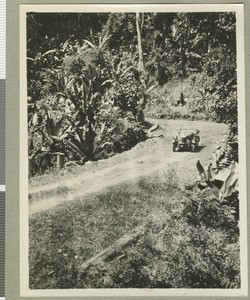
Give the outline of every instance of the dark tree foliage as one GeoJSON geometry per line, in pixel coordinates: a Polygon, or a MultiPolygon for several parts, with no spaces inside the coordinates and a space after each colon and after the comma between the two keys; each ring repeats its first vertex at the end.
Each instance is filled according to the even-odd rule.
{"type": "Polygon", "coordinates": [[[135,53],[137,48],[136,36],[135,13],[112,13],[114,14],[109,14],[107,22],[103,28],[103,32],[107,32],[110,36],[108,43],[109,50],[114,54],[118,55],[124,52],[130,52],[132,57],[135,53]]]}
{"type": "Polygon", "coordinates": [[[27,41],[28,55],[33,56],[32,54],[36,55],[39,52],[43,53],[51,49],[60,48],[62,43],[63,43],[70,38],[76,39],[80,43],[82,43],[82,39],[94,36],[100,32],[108,17],[108,14],[100,13],[96,14],[92,13],[27,13],[27,34],[28,38],[27,41]]]}
{"type": "MultiPolygon", "coordinates": [[[[76,134],[87,151],[78,151],[78,155],[84,155],[91,159],[95,157],[95,139],[103,124],[108,125],[101,115],[105,109],[113,113],[113,109],[119,108],[119,118],[128,117],[138,123],[143,119],[142,111],[145,106],[148,86],[157,85],[162,86],[171,80],[199,75],[199,80],[194,81],[193,88],[199,90],[204,89],[203,97],[198,101],[194,102],[197,109],[207,114],[215,121],[228,123],[232,133],[237,135],[237,88],[236,65],[236,25],[235,14],[223,12],[217,13],[140,13],[136,19],[136,13],[27,13],[27,56],[29,119],[30,129],[41,133],[43,142],[49,139],[42,126],[39,122],[33,122],[34,118],[43,119],[47,115],[49,110],[60,110],[62,114],[74,128],[70,132],[76,134]],[[61,107],[72,107],[67,111],[61,107]],[[127,115],[131,113],[132,119],[127,115]]],[[[63,135],[63,141],[68,139],[63,135]]]]}

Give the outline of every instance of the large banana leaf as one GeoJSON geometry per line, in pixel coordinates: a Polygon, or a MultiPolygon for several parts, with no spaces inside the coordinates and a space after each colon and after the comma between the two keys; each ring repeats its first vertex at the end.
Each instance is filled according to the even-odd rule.
{"type": "Polygon", "coordinates": [[[66,139],[65,141],[68,146],[73,152],[77,154],[81,157],[82,157],[86,156],[86,152],[85,149],[82,148],[82,146],[78,140],[68,140],[66,139]]]}

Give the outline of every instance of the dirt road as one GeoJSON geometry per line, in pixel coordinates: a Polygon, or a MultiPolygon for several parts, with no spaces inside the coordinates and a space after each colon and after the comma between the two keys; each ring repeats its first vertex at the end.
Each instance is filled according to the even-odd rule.
{"type": "Polygon", "coordinates": [[[226,125],[209,122],[177,120],[157,120],[149,119],[152,124],[159,123],[160,129],[154,134],[163,136],[155,137],[139,144],[132,149],[108,159],[89,163],[82,167],[76,176],[68,173],[62,174],[61,178],[53,180],[51,177],[49,183],[39,183],[39,178],[29,183],[29,192],[30,204],[29,209],[30,215],[42,211],[53,208],[63,202],[67,201],[71,201],[90,193],[98,192],[108,187],[113,186],[125,181],[133,180],[141,176],[153,176],[157,171],[162,170],[166,172],[174,170],[178,177],[180,182],[184,185],[193,181],[197,175],[195,167],[197,160],[204,162],[209,158],[214,150],[216,142],[222,139],[227,129],[226,125]],[[200,148],[196,153],[186,152],[172,152],[172,138],[180,128],[192,126],[199,129],[201,139],[200,148]]]}

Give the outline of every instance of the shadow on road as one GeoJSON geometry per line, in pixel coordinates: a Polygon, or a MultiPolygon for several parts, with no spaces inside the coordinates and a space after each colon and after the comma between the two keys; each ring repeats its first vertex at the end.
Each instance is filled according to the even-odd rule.
{"type": "MultiPolygon", "coordinates": [[[[207,146],[203,145],[201,146],[197,146],[196,151],[194,153],[202,152],[201,151],[202,149],[206,147],[207,146]]],[[[176,152],[193,152],[189,149],[184,149],[186,148],[182,149],[180,149],[176,152]]]]}
{"type": "Polygon", "coordinates": [[[196,152],[200,152],[200,151],[207,146],[203,145],[199,145],[201,146],[197,146],[196,152]]]}

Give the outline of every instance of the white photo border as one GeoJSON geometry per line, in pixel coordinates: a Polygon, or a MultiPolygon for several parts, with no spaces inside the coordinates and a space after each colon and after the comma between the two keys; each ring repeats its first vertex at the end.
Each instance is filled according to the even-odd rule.
{"type": "Polygon", "coordinates": [[[20,52],[19,56],[20,62],[20,101],[19,105],[20,117],[20,147],[19,151],[20,169],[19,177],[20,179],[20,197],[19,201],[20,223],[20,290],[21,296],[34,297],[51,297],[55,296],[72,297],[85,297],[94,296],[98,297],[113,296],[125,297],[138,296],[149,297],[158,296],[237,296],[248,296],[248,290],[247,231],[247,192],[246,169],[246,129],[245,96],[245,70],[244,47],[244,4],[125,4],[56,4],[44,5],[36,4],[32,5],[21,4],[19,7],[19,14],[20,18],[19,22],[20,52]],[[29,289],[29,266],[28,262],[29,242],[28,238],[29,228],[28,183],[28,156],[27,107],[26,44],[26,13],[31,12],[110,12],[137,12],[145,12],[236,12],[236,18],[237,60],[237,84],[238,102],[239,147],[239,168],[240,172],[239,176],[240,188],[240,231],[241,289],[123,289],[56,289],[38,290],[29,289]]]}

